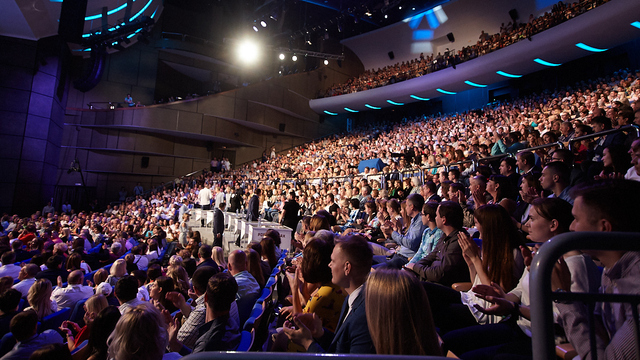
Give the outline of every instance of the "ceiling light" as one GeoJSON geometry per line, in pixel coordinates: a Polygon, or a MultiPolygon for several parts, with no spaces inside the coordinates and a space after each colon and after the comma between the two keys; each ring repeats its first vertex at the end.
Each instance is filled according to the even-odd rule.
{"type": "Polygon", "coordinates": [[[257,26],[256,25],[252,25],[254,26],[252,27],[255,32],[258,32],[259,30],[257,26]]]}
{"type": "Polygon", "coordinates": [[[264,28],[268,27],[267,26],[267,24],[263,19],[261,22],[260,20],[260,25],[264,28]]]}
{"type": "Polygon", "coordinates": [[[323,65],[328,65],[329,63],[329,62],[326,58],[323,63],[325,64],[323,65]]]}
{"type": "Polygon", "coordinates": [[[387,19],[388,17],[387,13],[386,15],[385,13],[384,18],[387,19]]]}
{"type": "Polygon", "coordinates": [[[294,62],[298,60],[296,59],[298,59],[296,55],[294,54],[292,57],[292,61],[294,61],[294,62]]]}
{"type": "Polygon", "coordinates": [[[238,45],[237,52],[238,56],[240,60],[246,63],[251,63],[257,60],[259,54],[259,50],[257,44],[247,40],[245,40],[238,45]]]}
{"type": "Polygon", "coordinates": [[[285,58],[285,56],[282,52],[279,56],[280,61],[281,60],[284,60],[285,58]]]}

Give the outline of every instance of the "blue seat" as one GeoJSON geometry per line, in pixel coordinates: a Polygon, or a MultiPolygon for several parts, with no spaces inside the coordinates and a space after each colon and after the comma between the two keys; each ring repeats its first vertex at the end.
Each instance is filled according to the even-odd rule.
{"type": "Polygon", "coordinates": [[[240,324],[244,324],[250,316],[253,308],[260,294],[259,293],[254,295],[247,295],[235,301],[237,302],[239,316],[240,324]]]}
{"type": "Polygon", "coordinates": [[[272,288],[276,283],[276,278],[273,274],[268,280],[266,284],[265,283],[265,288],[272,288]]]}
{"type": "Polygon", "coordinates": [[[84,299],[77,302],[69,318],[69,320],[76,323],[80,326],[84,326],[84,318],[85,312],[84,305],[88,299],[84,299]]]}
{"type": "Polygon", "coordinates": [[[243,330],[250,331],[252,327],[253,328],[256,321],[258,319],[262,316],[263,312],[263,306],[262,302],[260,302],[255,304],[251,312],[249,317],[245,323],[244,322],[243,330]]]}
{"type": "Polygon", "coordinates": [[[242,331],[241,335],[241,339],[238,347],[235,351],[242,352],[246,352],[250,350],[252,346],[253,342],[254,333],[252,332],[246,331],[242,331]]]}
{"type": "Polygon", "coordinates": [[[85,340],[71,352],[71,356],[72,355],[83,349],[88,344],[88,340],[85,340]]]}
{"type": "Polygon", "coordinates": [[[46,330],[52,329],[56,329],[61,326],[62,322],[69,319],[71,312],[71,308],[64,308],[42,319],[39,329],[39,332],[42,332],[46,330]]]}
{"type": "Polygon", "coordinates": [[[92,281],[93,283],[93,277],[97,271],[98,270],[95,270],[87,274],[85,274],[84,279],[85,283],[89,282],[87,281],[92,281]]]}
{"type": "Polygon", "coordinates": [[[98,253],[100,249],[102,246],[102,244],[99,244],[95,246],[95,247],[88,250],[87,253],[90,254],[98,253]]]}

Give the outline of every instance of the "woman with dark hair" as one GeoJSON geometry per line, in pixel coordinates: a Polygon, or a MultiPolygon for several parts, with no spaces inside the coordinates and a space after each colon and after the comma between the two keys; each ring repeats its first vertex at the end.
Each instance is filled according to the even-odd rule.
{"type": "Polygon", "coordinates": [[[623,177],[630,165],[631,161],[631,157],[627,150],[627,148],[623,145],[611,144],[603,150],[603,155],[602,159],[603,169],[601,173],[595,177],[597,179],[601,179],[618,176],[623,177]]]}
{"type": "Polygon", "coordinates": [[[367,281],[365,291],[365,302],[366,316],[370,334],[377,354],[394,355],[433,355],[438,356],[442,354],[429,305],[429,300],[421,284],[416,277],[406,271],[384,268],[371,273],[367,281]]]}
{"type": "Polygon", "coordinates": [[[266,282],[265,276],[262,270],[261,266],[261,262],[260,255],[254,250],[249,248],[245,250],[247,257],[247,270],[256,280],[260,286],[261,290],[263,288],[266,282]]]}
{"type": "Polygon", "coordinates": [[[260,243],[262,249],[261,253],[262,259],[266,260],[269,264],[271,271],[277,265],[278,259],[275,252],[275,245],[274,240],[270,237],[263,237],[260,243]]]}
{"type": "MultiPolygon", "coordinates": [[[[476,306],[477,310],[488,315],[497,316],[512,315],[499,323],[470,327],[449,332],[443,336],[444,345],[462,359],[481,353],[491,358],[496,354],[531,356],[531,334],[529,278],[529,271],[525,268],[520,280],[514,288],[507,292],[502,286],[494,282],[488,285],[483,284],[477,285],[472,289],[476,296],[487,301],[487,306],[476,306]]],[[[573,220],[571,204],[558,198],[539,198],[533,201],[533,207],[530,213],[530,219],[527,224],[530,239],[535,242],[542,243],[557,235],[568,231],[573,220]]],[[[566,263],[571,273],[571,292],[597,292],[600,277],[597,269],[590,258],[575,252],[566,253],[559,263],[566,263]]],[[[532,254],[528,247],[521,246],[525,265],[529,266],[532,260],[532,254]]]]}
{"type": "Polygon", "coordinates": [[[312,216],[310,223],[310,231],[318,231],[323,229],[328,230],[330,230],[330,224],[328,219],[324,216],[317,214],[316,214],[312,216]]]}
{"type": "MultiPolygon", "coordinates": [[[[270,276],[272,271],[270,266],[268,262],[262,259],[260,255],[262,252],[262,247],[260,243],[256,242],[252,242],[247,245],[247,249],[252,249],[258,254],[259,266],[261,270],[263,278],[264,278],[266,283],[266,281],[270,276]]],[[[263,286],[262,284],[261,287],[263,286]]]]}
{"type": "MultiPolygon", "coordinates": [[[[459,233],[458,240],[472,280],[474,285],[490,285],[494,283],[498,284],[507,291],[514,288],[524,269],[524,262],[519,247],[525,243],[508,213],[502,206],[492,204],[479,207],[474,213],[475,223],[482,240],[482,249],[465,233],[459,233]]],[[[430,300],[432,311],[436,325],[444,333],[461,328],[470,326],[496,323],[502,320],[502,316],[488,316],[477,309],[476,304],[486,308],[487,304],[483,299],[476,296],[473,291],[461,292],[437,284],[427,283],[425,287],[430,300]]]]}
{"type": "Polygon", "coordinates": [[[172,278],[164,276],[160,276],[153,282],[149,284],[149,294],[150,298],[154,303],[158,303],[167,310],[171,313],[178,310],[173,304],[172,302],[166,299],[166,294],[175,290],[175,285],[172,278]]]}

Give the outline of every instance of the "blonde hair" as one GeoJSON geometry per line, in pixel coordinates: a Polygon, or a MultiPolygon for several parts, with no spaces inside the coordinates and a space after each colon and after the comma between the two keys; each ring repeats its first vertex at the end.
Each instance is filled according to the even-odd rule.
{"type": "Polygon", "coordinates": [[[105,296],[101,294],[96,294],[87,299],[85,303],[86,310],[84,318],[86,324],[89,320],[93,321],[100,312],[101,311],[109,306],[108,302],[105,296]]]}
{"type": "Polygon", "coordinates": [[[378,354],[411,355],[442,355],[440,349],[427,295],[423,287],[415,277],[407,272],[393,269],[380,269],[371,273],[365,287],[365,306],[366,316],[372,340],[378,354]]]}
{"type": "Polygon", "coordinates": [[[51,300],[52,286],[51,282],[47,279],[39,279],[31,286],[28,292],[27,298],[28,302],[31,307],[36,313],[39,319],[41,320],[52,313],[51,306],[51,300]]]}
{"type": "Polygon", "coordinates": [[[217,246],[214,246],[212,250],[212,257],[215,262],[221,267],[223,268],[227,268],[227,264],[225,260],[224,259],[224,251],[221,247],[217,246]]]}
{"type": "Polygon", "coordinates": [[[189,289],[189,277],[185,267],[178,265],[168,267],[166,274],[170,277],[178,287],[186,293],[189,289]]]}
{"type": "Polygon", "coordinates": [[[113,264],[110,269],[110,275],[119,278],[125,276],[127,273],[125,260],[121,259],[117,259],[113,264]]]}
{"type": "Polygon", "coordinates": [[[108,347],[108,358],[123,360],[156,360],[162,358],[169,340],[167,331],[160,313],[152,304],[146,302],[126,312],[118,321],[113,332],[112,332],[107,341],[108,347]]]}

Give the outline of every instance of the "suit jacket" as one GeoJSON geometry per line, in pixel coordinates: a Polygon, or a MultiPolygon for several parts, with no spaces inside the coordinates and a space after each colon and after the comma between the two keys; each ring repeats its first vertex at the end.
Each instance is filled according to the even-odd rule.
{"type": "Polygon", "coordinates": [[[257,221],[259,217],[259,200],[258,196],[254,194],[250,199],[249,202],[248,208],[247,219],[250,221],[257,221]]]}
{"type": "Polygon", "coordinates": [[[368,353],[375,354],[376,352],[371,339],[366,318],[364,298],[364,289],[362,289],[354,301],[352,310],[348,317],[344,319],[349,306],[348,303],[349,297],[346,297],[343,305],[339,323],[338,323],[335,334],[326,329],[322,338],[318,339],[309,346],[307,352],[316,353],[368,353]]]}
{"type": "Polygon", "coordinates": [[[445,286],[449,286],[456,282],[467,282],[471,281],[467,265],[463,257],[461,248],[458,242],[458,232],[463,230],[456,230],[447,236],[443,234],[443,238],[438,243],[432,252],[414,265],[413,271],[418,274],[423,281],[428,281],[438,283],[445,286]]]}
{"type": "Polygon", "coordinates": [[[214,246],[221,246],[225,228],[224,221],[224,216],[222,212],[219,208],[214,209],[213,229],[214,241],[213,239],[214,246]],[[218,234],[220,234],[220,238],[217,237],[218,234]]]}

